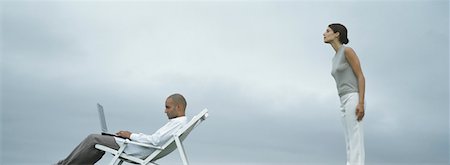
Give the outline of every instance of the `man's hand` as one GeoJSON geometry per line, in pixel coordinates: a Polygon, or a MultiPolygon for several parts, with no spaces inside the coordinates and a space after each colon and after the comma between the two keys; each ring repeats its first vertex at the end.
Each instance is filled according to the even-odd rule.
{"type": "Polygon", "coordinates": [[[132,132],[126,131],[120,131],[116,133],[116,135],[124,138],[130,139],[131,133],[132,132]]]}
{"type": "Polygon", "coordinates": [[[357,120],[358,122],[362,120],[365,114],[364,111],[364,105],[362,104],[358,104],[356,108],[356,114],[357,120]]]}

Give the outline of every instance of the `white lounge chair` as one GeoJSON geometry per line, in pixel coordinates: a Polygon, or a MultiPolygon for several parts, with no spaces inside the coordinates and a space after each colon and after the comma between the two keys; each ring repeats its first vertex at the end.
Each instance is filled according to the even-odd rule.
{"type": "Polygon", "coordinates": [[[192,130],[208,117],[208,110],[204,108],[199,114],[195,116],[183,127],[174,134],[172,138],[169,139],[166,143],[161,146],[155,146],[147,144],[131,141],[127,139],[122,147],[117,150],[108,147],[103,145],[97,144],[94,147],[98,149],[114,155],[113,159],[110,163],[110,165],[120,165],[125,161],[136,164],[146,165],[150,164],[151,165],[157,165],[155,161],[167,155],[176,149],[178,149],[183,165],[188,165],[187,157],[182,143],[192,130]],[[147,157],[143,159],[136,157],[130,156],[123,152],[127,145],[128,144],[133,144],[155,149],[155,151],[147,157]]]}

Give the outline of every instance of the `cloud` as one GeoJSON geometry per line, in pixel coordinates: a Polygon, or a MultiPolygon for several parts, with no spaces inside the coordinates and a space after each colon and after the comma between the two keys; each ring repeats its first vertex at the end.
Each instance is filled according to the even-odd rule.
{"type": "MultiPolygon", "coordinates": [[[[151,133],[164,123],[163,104],[166,96],[174,92],[180,92],[188,98],[188,115],[193,115],[205,108],[209,108],[211,117],[185,141],[192,163],[220,164],[242,164],[261,163],[272,164],[281,160],[281,164],[305,163],[310,164],[342,164],[345,160],[344,143],[338,112],[339,103],[335,85],[330,73],[333,50],[322,41],[322,34],[329,23],[342,22],[349,28],[350,43],[360,58],[367,81],[367,114],[365,121],[367,164],[402,163],[448,163],[448,155],[449,80],[448,55],[448,1],[416,2],[314,2],[310,1],[268,2],[141,2],[2,2],[2,115],[2,164],[50,164],[64,157],[88,134],[100,131],[94,104],[101,102],[107,111],[107,120],[111,130],[127,129],[151,133]],[[41,148],[48,148],[44,154],[24,160],[20,154],[24,151],[36,152],[41,148]]],[[[161,160],[162,164],[179,163],[174,153],[169,159],[161,160]]]]}

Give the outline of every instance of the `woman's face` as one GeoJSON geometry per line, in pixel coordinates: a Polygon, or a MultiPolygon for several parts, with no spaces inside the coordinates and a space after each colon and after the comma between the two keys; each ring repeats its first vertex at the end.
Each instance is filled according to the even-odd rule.
{"type": "Polygon", "coordinates": [[[324,43],[329,43],[333,41],[333,40],[337,38],[339,33],[334,33],[334,31],[330,28],[328,27],[323,35],[324,37],[324,43]]]}

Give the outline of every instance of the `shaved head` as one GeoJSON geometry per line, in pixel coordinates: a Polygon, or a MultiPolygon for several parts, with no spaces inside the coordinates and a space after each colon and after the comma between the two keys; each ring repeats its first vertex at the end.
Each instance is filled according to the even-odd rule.
{"type": "Polygon", "coordinates": [[[186,108],[187,104],[186,100],[185,100],[184,96],[180,95],[182,94],[175,93],[177,94],[173,94],[168,97],[169,100],[169,98],[172,99],[174,101],[176,106],[180,106],[183,109],[180,109],[184,112],[186,108]]]}

